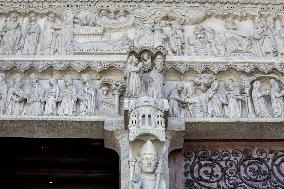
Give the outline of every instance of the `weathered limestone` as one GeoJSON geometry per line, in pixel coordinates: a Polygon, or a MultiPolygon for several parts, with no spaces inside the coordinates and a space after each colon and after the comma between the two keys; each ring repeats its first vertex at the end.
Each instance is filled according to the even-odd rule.
{"type": "Polygon", "coordinates": [[[27,1],[18,0],[13,2],[0,0],[0,121],[0,136],[27,137],[78,137],[104,139],[105,147],[113,149],[120,155],[121,189],[166,189],[170,188],[168,161],[168,156],[171,151],[182,148],[185,139],[283,139],[284,71],[284,14],[283,9],[284,3],[280,0],[269,2],[262,0],[250,2],[242,0],[178,1],[118,1],[114,2],[89,0],[83,1],[66,1],[56,0],[43,2],[39,0],[27,1]]]}

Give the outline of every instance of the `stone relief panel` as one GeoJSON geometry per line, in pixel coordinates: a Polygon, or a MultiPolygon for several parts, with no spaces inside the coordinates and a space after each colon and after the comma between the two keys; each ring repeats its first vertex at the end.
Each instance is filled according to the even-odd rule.
{"type": "Polygon", "coordinates": [[[172,56],[241,57],[282,57],[284,52],[283,31],[283,12],[279,11],[276,6],[272,11],[254,7],[239,9],[240,14],[235,11],[239,7],[231,6],[232,10],[225,7],[220,11],[221,7],[215,7],[209,3],[207,7],[201,3],[199,6],[185,6],[178,9],[154,6],[133,6],[129,5],[121,6],[116,5],[110,6],[104,5],[90,6],[91,8],[84,8],[75,10],[71,7],[51,10],[47,12],[43,12],[39,10],[27,11],[17,10],[11,11],[5,10],[0,16],[0,29],[1,55],[85,55],[107,53],[126,54],[128,48],[132,46],[143,47],[150,47],[155,48],[162,45],[167,51],[167,54],[172,56]]]}

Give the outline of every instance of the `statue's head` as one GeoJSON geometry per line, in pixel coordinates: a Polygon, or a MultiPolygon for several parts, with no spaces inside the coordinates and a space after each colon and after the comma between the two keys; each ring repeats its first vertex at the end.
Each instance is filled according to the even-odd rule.
{"type": "Polygon", "coordinates": [[[68,75],[64,77],[64,81],[66,86],[71,86],[73,83],[72,77],[69,75],[68,75]]]}
{"type": "Polygon", "coordinates": [[[55,14],[54,13],[50,13],[48,16],[48,20],[52,22],[56,21],[55,20],[55,14]]]}
{"type": "Polygon", "coordinates": [[[18,21],[18,17],[17,12],[16,14],[15,12],[11,14],[11,21],[15,21],[14,22],[18,21]]]}
{"type": "Polygon", "coordinates": [[[49,80],[49,84],[52,86],[56,85],[57,84],[57,80],[54,78],[50,78],[49,80]]]}
{"type": "Polygon", "coordinates": [[[141,149],[140,154],[140,166],[142,170],[143,173],[154,173],[157,165],[158,160],[157,153],[156,149],[152,142],[149,139],[143,146],[141,149]]]}
{"type": "Polygon", "coordinates": [[[260,81],[256,81],[253,83],[253,87],[256,88],[260,88],[261,86],[261,82],[260,81]]]}
{"type": "Polygon", "coordinates": [[[32,12],[29,17],[29,21],[32,22],[36,22],[37,21],[36,14],[33,12],[32,12]]]}
{"type": "Polygon", "coordinates": [[[30,76],[30,81],[32,85],[36,85],[38,80],[38,75],[34,73],[33,72],[30,76]]]}

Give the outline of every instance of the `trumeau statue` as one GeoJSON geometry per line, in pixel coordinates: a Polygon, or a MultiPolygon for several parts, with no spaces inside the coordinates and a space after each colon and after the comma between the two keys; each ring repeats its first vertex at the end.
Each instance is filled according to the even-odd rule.
{"type": "Polygon", "coordinates": [[[62,92],[57,101],[61,103],[60,104],[58,108],[58,114],[61,116],[73,116],[75,113],[76,103],[77,99],[76,88],[73,84],[73,80],[72,80],[71,76],[67,75],[69,76],[65,76],[64,81],[65,88],[62,92]]]}
{"type": "Polygon", "coordinates": [[[90,75],[88,74],[83,74],[81,79],[83,86],[82,86],[80,95],[78,98],[80,106],[80,115],[94,115],[95,111],[95,92],[92,88],[91,86],[90,75]]]}
{"type": "Polygon", "coordinates": [[[37,53],[37,49],[39,41],[40,31],[40,27],[37,21],[36,15],[35,13],[31,13],[29,17],[29,22],[27,28],[25,32],[24,43],[23,48],[23,52],[21,53],[28,55],[36,55],[37,53]]]}
{"type": "Polygon", "coordinates": [[[265,97],[269,95],[269,92],[270,91],[261,89],[261,82],[259,81],[255,81],[253,84],[252,93],[252,97],[255,113],[257,117],[264,117],[268,118],[271,117],[269,113],[267,105],[267,101],[265,97]]]}
{"type": "Polygon", "coordinates": [[[1,33],[0,34],[1,43],[0,48],[0,54],[5,55],[13,55],[17,53],[19,46],[18,46],[20,41],[21,35],[21,24],[19,23],[18,16],[16,13],[11,13],[10,17],[5,21],[5,24],[1,33]]]}
{"type": "Polygon", "coordinates": [[[149,96],[156,99],[160,99],[163,98],[163,91],[164,81],[164,77],[162,72],[164,68],[164,57],[163,57],[160,55],[159,55],[155,58],[154,62],[154,66],[149,75],[148,93],[149,96]]]}
{"type": "Polygon", "coordinates": [[[59,88],[57,82],[58,81],[54,78],[51,78],[49,81],[49,87],[48,91],[45,96],[45,103],[46,101],[44,115],[48,116],[52,116],[57,115],[57,100],[59,97],[59,88]]]}
{"type": "Polygon", "coordinates": [[[44,93],[43,89],[39,86],[37,74],[34,73],[30,75],[30,81],[32,86],[30,94],[27,99],[27,110],[26,114],[29,115],[39,116],[43,114],[44,113],[43,108],[44,97],[44,93]]]}
{"type": "Polygon", "coordinates": [[[7,85],[5,79],[5,75],[4,73],[0,73],[0,115],[2,115],[6,113],[5,110],[6,112],[7,104],[7,94],[8,90],[7,85]]]}
{"type": "Polygon", "coordinates": [[[128,59],[127,66],[127,96],[130,97],[137,97],[141,94],[143,86],[142,81],[142,69],[143,65],[142,63],[138,61],[137,57],[134,56],[136,55],[130,55],[128,59]]]}
{"type": "Polygon", "coordinates": [[[21,115],[23,110],[26,99],[27,99],[25,94],[22,88],[22,84],[21,82],[22,80],[21,75],[17,74],[16,74],[13,79],[13,83],[11,88],[8,91],[8,96],[7,103],[8,101],[7,114],[10,115],[21,115]]]}
{"type": "Polygon", "coordinates": [[[284,95],[284,91],[280,89],[279,85],[274,78],[270,80],[271,87],[270,91],[271,101],[272,107],[271,105],[272,113],[273,117],[283,117],[283,113],[284,104],[283,99],[284,95]]]}
{"type": "Polygon", "coordinates": [[[135,174],[130,184],[130,189],[166,189],[166,183],[164,179],[162,178],[163,168],[163,161],[163,157],[159,159],[158,154],[156,148],[150,140],[148,140],[143,146],[140,151],[139,156],[137,161],[138,161],[139,168],[141,168],[141,173],[139,174],[135,174]]]}

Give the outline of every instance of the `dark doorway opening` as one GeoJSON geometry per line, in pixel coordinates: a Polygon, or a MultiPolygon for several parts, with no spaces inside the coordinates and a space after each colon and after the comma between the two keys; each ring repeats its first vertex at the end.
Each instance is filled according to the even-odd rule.
{"type": "Polygon", "coordinates": [[[103,140],[79,139],[38,139],[16,138],[0,138],[0,178],[1,188],[10,189],[76,189],[119,189],[119,157],[114,151],[104,148],[103,140]]]}

